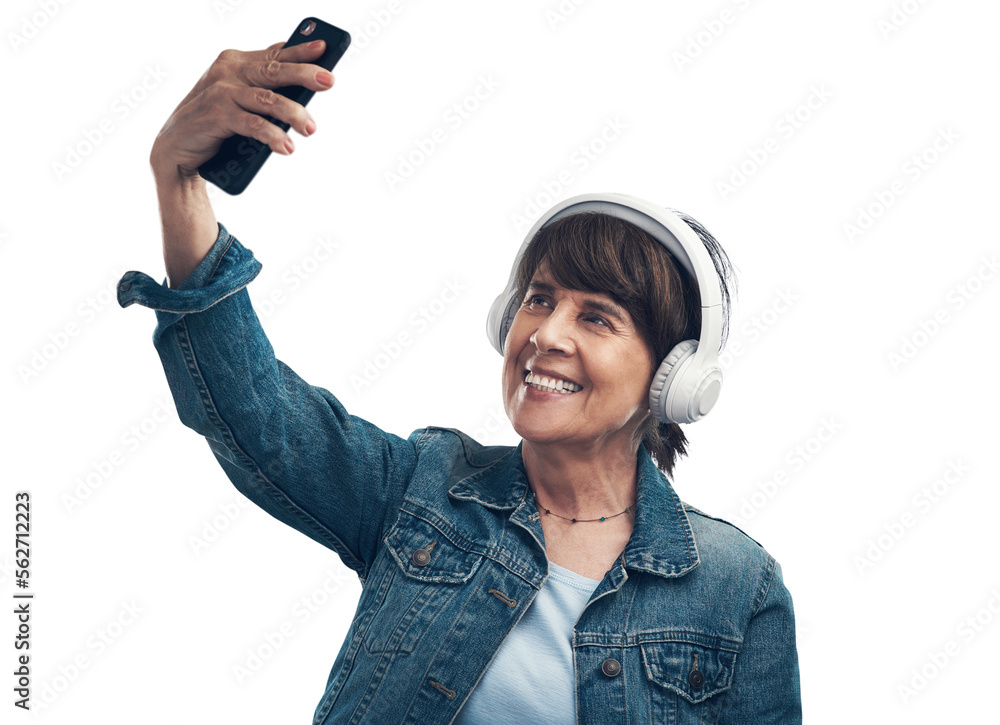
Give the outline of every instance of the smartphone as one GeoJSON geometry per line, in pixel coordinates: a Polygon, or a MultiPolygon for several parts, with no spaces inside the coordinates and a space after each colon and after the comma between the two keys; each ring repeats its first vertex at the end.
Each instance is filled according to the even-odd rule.
{"type": "MultiPolygon", "coordinates": [[[[199,173],[205,179],[231,195],[237,195],[244,191],[271,153],[270,147],[256,139],[236,135],[224,140],[217,154],[199,167],[199,173]]],[[[320,58],[311,62],[331,71],[347,50],[351,39],[348,32],[314,17],[308,17],[301,22],[286,43],[286,47],[321,39],[326,41],[325,51],[320,58]]],[[[273,89],[278,93],[304,106],[308,104],[315,92],[300,86],[289,86],[273,89]]],[[[268,115],[264,117],[285,131],[289,129],[289,124],[268,115]]]]}

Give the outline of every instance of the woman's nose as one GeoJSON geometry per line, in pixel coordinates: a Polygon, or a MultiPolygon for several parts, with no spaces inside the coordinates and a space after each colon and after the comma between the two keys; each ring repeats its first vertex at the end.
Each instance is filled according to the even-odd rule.
{"type": "Polygon", "coordinates": [[[566,307],[558,306],[540,323],[530,338],[532,342],[540,352],[546,352],[561,351],[569,354],[575,347],[572,334],[572,314],[566,307]]]}

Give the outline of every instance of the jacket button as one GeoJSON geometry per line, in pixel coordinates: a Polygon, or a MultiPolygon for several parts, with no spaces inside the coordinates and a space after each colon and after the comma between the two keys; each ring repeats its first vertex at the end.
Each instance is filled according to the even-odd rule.
{"type": "Polygon", "coordinates": [[[419,548],[413,552],[411,559],[416,566],[423,567],[430,563],[431,555],[425,548],[419,548]]]}
{"type": "Polygon", "coordinates": [[[704,685],[704,677],[700,670],[694,669],[689,674],[688,681],[692,688],[699,689],[704,685]]]}
{"type": "Polygon", "coordinates": [[[602,664],[601,669],[604,674],[609,677],[616,677],[621,671],[621,665],[615,658],[607,658],[602,664]]]}

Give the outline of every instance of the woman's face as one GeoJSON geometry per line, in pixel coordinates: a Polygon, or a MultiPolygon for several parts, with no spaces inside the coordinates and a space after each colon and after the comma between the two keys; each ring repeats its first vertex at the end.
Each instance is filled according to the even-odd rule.
{"type": "Polygon", "coordinates": [[[653,373],[651,351],[638,333],[627,312],[607,294],[571,290],[560,286],[548,271],[544,260],[533,278],[514,320],[506,341],[503,374],[503,393],[506,413],[517,433],[525,440],[540,443],[564,442],[630,445],[633,433],[649,412],[648,393],[653,373]],[[567,381],[574,392],[552,392],[528,383],[530,370],[535,375],[567,381]]]}

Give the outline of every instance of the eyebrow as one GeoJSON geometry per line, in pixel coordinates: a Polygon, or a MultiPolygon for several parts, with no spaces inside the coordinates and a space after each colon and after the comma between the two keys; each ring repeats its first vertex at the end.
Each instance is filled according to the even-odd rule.
{"type": "MultiPolygon", "coordinates": [[[[601,312],[622,322],[626,321],[626,314],[623,308],[616,304],[607,302],[593,298],[586,298],[582,301],[584,306],[601,312]]],[[[526,293],[527,295],[533,290],[537,290],[550,294],[554,294],[556,289],[553,285],[545,282],[532,280],[529,284],[526,293]]]]}

